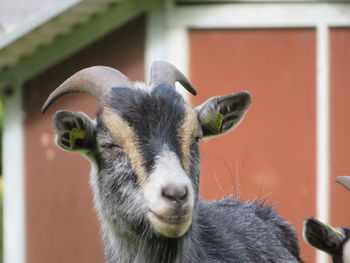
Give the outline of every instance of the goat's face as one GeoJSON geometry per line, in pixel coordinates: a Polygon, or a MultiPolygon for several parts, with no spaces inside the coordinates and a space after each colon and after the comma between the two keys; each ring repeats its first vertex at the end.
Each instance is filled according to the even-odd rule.
{"type": "Polygon", "coordinates": [[[131,213],[127,221],[146,222],[150,224],[157,232],[169,237],[177,237],[183,235],[188,229],[192,220],[194,206],[198,191],[198,152],[197,141],[201,134],[198,124],[196,111],[186,103],[183,99],[173,88],[163,85],[154,88],[151,92],[139,89],[119,88],[113,89],[111,100],[111,108],[106,108],[101,111],[97,120],[97,143],[99,148],[100,164],[99,181],[104,185],[100,187],[100,194],[103,199],[102,203],[107,205],[111,217],[117,219],[122,215],[114,214],[113,207],[123,208],[124,215],[131,213]]]}
{"type": "Polygon", "coordinates": [[[106,98],[108,104],[102,106],[95,121],[91,121],[85,114],[66,111],[56,112],[53,123],[57,136],[57,143],[62,149],[82,153],[94,163],[96,168],[92,175],[95,202],[102,218],[115,231],[135,231],[140,234],[157,234],[173,238],[181,237],[187,232],[196,216],[196,207],[199,189],[199,164],[198,141],[204,138],[220,135],[233,129],[245,114],[250,102],[249,94],[245,92],[210,99],[196,108],[191,107],[169,83],[155,83],[149,87],[138,85],[130,87],[111,87],[106,98]]]}

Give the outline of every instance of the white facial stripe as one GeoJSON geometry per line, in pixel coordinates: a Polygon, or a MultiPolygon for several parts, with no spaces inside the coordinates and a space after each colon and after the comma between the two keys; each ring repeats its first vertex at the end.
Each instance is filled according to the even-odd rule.
{"type": "Polygon", "coordinates": [[[178,185],[182,185],[190,183],[189,179],[182,167],[180,161],[174,153],[165,149],[160,155],[156,157],[154,166],[155,168],[153,172],[150,176],[152,180],[157,180],[158,183],[165,185],[170,183],[178,185]]]}
{"type": "Polygon", "coordinates": [[[153,210],[156,212],[162,213],[167,210],[168,206],[167,202],[161,200],[162,191],[163,187],[171,185],[178,186],[187,186],[188,192],[189,203],[192,204],[194,200],[194,196],[192,187],[191,182],[189,178],[183,169],[177,156],[172,152],[166,149],[164,149],[155,159],[154,171],[150,174],[144,189],[145,191],[145,196],[148,201],[151,208],[153,210]]]}
{"type": "Polygon", "coordinates": [[[348,241],[344,244],[343,249],[343,255],[344,263],[350,263],[350,240],[346,240],[348,241]]]}
{"type": "Polygon", "coordinates": [[[150,175],[143,189],[145,198],[147,200],[149,209],[152,211],[148,213],[148,218],[154,229],[163,235],[169,237],[178,237],[183,235],[189,228],[192,222],[192,217],[194,202],[194,194],[190,179],[185,172],[181,165],[179,160],[175,154],[167,149],[165,149],[156,157],[154,169],[150,175]],[[186,187],[188,191],[186,203],[182,207],[183,211],[186,211],[187,220],[181,224],[175,225],[167,223],[161,220],[155,215],[165,216],[172,216],[177,213],[174,209],[174,205],[165,198],[162,193],[163,187],[186,187]]]}

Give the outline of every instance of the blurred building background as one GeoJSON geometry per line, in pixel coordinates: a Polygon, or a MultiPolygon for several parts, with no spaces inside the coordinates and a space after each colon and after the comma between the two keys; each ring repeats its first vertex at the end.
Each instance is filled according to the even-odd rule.
{"type": "Polygon", "coordinates": [[[1,0],[0,7],[0,22],[1,26],[6,33],[9,33],[17,29],[17,27],[23,25],[23,22],[27,22],[28,20],[32,19],[37,15],[54,6],[58,2],[63,0],[33,0],[29,1],[23,0],[14,1],[8,0],[1,0]]]}
{"type": "Polygon", "coordinates": [[[199,92],[198,97],[187,97],[196,105],[213,96],[247,90],[252,94],[253,104],[245,119],[236,130],[225,136],[202,143],[202,196],[208,200],[232,195],[247,200],[266,198],[296,229],[299,235],[303,257],[309,262],[327,263],[327,257],[317,253],[302,240],[301,232],[303,220],[311,215],[336,225],[349,226],[349,194],[331,181],[340,174],[350,174],[350,133],[348,101],[350,94],[350,3],[346,1],[243,1],[185,0],[172,1],[150,0],[86,0],[28,1],[16,2],[3,0],[0,4],[0,23],[4,31],[0,36],[0,87],[5,103],[3,146],[3,173],[5,177],[4,221],[5,263],[90,263],[104,262],[96,215],[93,210],[91,191],[89,187],[89,163],[80,156],[62,152],[54,144],[54,134],[50,123],[53,113],[59,109],[82,111],[93,117],[98,104],[87,95],[77,94],[60,99],[45,115],[41,115],[40,108],[50,92],[71,75],[82,68],[98,64],[116,67],[132,80],[147,80],[149,66],[154,59],[165,59],[174,64],[187,74],[199,92]]]}

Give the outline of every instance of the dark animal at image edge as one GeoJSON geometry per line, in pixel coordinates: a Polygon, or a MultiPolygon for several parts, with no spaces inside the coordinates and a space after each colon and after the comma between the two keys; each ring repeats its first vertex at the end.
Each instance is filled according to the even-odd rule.
{"type": "MultiPolygon", "coordinates": [[[[336,228],[328,224],[323,223],[315,218],[314,217],[310,217],[305,220],[304,224],[304,228],[303,232],[304,238],[310,245],[323,251],[327,253],[331,256],[334,263],[350,263],[350,228],[337,227],[336,228]]],[[[346,189],[350,191],[350,176],[339,176],[334,180],[344,186],[346,189]]]]}
{"type": "Polygon", "coordinates": [[[272,208],[261,201],[247,202],[231,199],[208,202],[199,198],[200,162],[198,146],[199,141],[224,134],[232,130],[243,118],[251,102],[249,92],[240,92],[228,95],[213,97],[197,107],[190,106],[175,89],[175,81],[179,83],[195,96],[196,91],[183,74],[171,64],[163,61],[155,61],[151,67],[151,76],[149,85],[130,81],[120,72],[109,67],[97,66],[84,69],[76,73],[52,92],[43,107],[44,113],[54,101],[63,95],[76,92],[88,93],[101,103],[96,120],[92,120],[82,112],[59,111],[54,115],[53,124],[57,137],[57,145],[64,150],[81,153],[92,163],[91,180],[95,205],[99,216],[104,244],[106,262],[171,263],[216,263],[233,262],[286,263],[301,262],[296,234],[288,222],[282,219],[272,208]]]}

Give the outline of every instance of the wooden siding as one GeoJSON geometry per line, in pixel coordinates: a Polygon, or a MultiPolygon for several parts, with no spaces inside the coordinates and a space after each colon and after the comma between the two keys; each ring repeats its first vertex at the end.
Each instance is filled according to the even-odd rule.
{"type": "Polygon", "coordinates": [[[314,262],[314,250],[302,241],[301,232],[303,220],[308,216],[315,215],[316,157],[315,69],[315,40],[315,31],[311,29],[264,29],[259,30],[190,30],[190,64],[191,78],[200,95],[192,99],[198,105],[211,96],[231,93],[243,90],[251,92],[253,103],[244,121],[230,134],[202,143],[201,151],[202,157],[202,194],[208,199],[215,199],[230,195],[238,195],[244,200],[251,200],[264,197],[297,229],[305,261],[314,262]]]}
{"type": "MultiPolygon", "coordinates": [[[[332,180],[337,176],[342,175],[350,175],[350,107],[349,103],[350,99],[350,28],[335,28],[330,30],[330,53],[331,61],[330,66],[331,78],[330,82],[331,88],[331,170],[331,176],[332,180]]],[[[332,181],[331,183],[331,221],[333,225],[340,226],[349,227],[350,209],[350,193],[344,188],[332,181]]]]}

